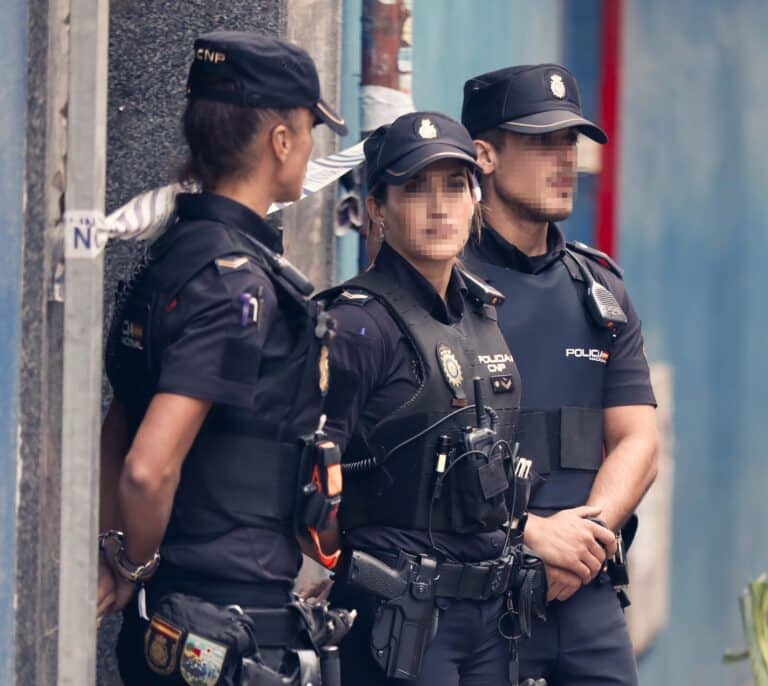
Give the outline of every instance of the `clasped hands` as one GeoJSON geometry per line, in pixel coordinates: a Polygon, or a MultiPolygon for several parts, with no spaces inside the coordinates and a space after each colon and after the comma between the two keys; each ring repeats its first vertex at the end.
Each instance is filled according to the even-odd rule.
{"type": "Polygon", "coordinates": [[[530,515],[525,529],[525,543],[541,557],[545,564],[548,583],[547,601],[557,600],[565,601],[583,586],[591,582],[602,570],[606,561],[616,553],[616,541],[614,532],[587,518],[600,516],[601,509],[593,506],[583,506],[575,508],[563,510],[549,517],[530,515]]]}

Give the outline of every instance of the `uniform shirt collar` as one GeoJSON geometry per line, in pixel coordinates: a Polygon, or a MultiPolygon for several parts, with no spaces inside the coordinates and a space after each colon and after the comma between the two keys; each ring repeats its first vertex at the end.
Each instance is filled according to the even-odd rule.
{"type": "Polygon", "coordinates": [[[204,192],[192,194],[185,193],[177,196],[177,212],[179,219],[184,221],[207,220],[220,222],[244,232],[256,239],[274,252],[282,254],[283,250],[283,236],[282,231],[272,226],[255,212],[240,203],[220,195],[204,192]]]}
{"type": "Polygon", "coordinates": [[[373,269],[392,277],[404,288],[408,290],[423,307],[436,319],[446,324],[452,324],[457,322],[462,318],[464,310],[464,294],[466,290],[466,286],[457,268],[453,267],[446,294],[445,302],[427,279],[396,251],[384,242],[374,262],[373,269]]]}
{"type": "Polygon", "coordinates": [[[563,233],[555,223],[549,223],[547,231],[547,250],[545,254],[529,257],[515,246],[502,237],[491,225],[486,223],[482,230],[480,240],[478,245],[479,251],[485,259],[494,264],[522,272],[536,274],[546,269],[563,256],[565,249],[565,239],[563,233]]]}

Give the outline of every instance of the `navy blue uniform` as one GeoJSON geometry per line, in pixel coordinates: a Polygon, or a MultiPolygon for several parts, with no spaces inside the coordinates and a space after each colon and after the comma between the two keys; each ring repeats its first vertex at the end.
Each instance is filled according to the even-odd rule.
{"type": "MultiPolygon", "coordinates": [[[[295,354],[296,341],[278,301],[274,285],[261,266],[245,256],[233,255],[209,263],[187,282],[166,308],[164,344],[155,356],[162,361],[155,379],[150,380],[156,391],[209,400],[213,405],[206,424],[218,421],[223,417],[256,425],[271,418],[278,422],[277,403],[262,379],[269,369],[283,367],[295,354]],[[252,294],[258,301],[244,313],[242,293],[252,294]]],[[[235,604],[257,607],[281,607],[290,599],[290,593],[301,564],[301,552],[293,534],[271,527],[233,526],[219,535],[193,537],[180,509],[175,506],[161,549],[162,562],[156,576],[148,584],[148,608],[164,594],[173,591],[191,594],[220,605],[235,604]]],[[[204,194],[179,197],[178,204],[179,223],[208,222],[198,230],[220,223],[251,236],[275,252],[282,253],[282,235],[251,210],[222,196],[204,194]]],[[[125,401],[131,433],[136,431],[143,415],[143,404],[130,395],[146,390],[147,381],[130,374],[130,355],[152,344],[147,327],[141,325],[114,329],[116,351],[106,367],[117,396],[125,401]]],[[[124,622],[118,645],[119,668],[126,683],[166,683],[149,671],[142,656],[147,622],[139,618],[135,602],[124,610],[124,622]]],[[[138,316],[136,298],[130,295],[120,320],[138,316]]],[[[175,246],[154,269],[161,269],[175,259],[175,246]]],[[[184,487],[189,462],[185,464],[180,489],[184,487]]],[[[210,461],[221,460],[221,455],[209,455],[210,461]]]]}
{"type": "MultiPolygon", "coordinates": [[[[375,425],[413,397],[420,385],[419,366],[413,346],[382,303],[364,293],[351,290],[342,293],[329,310],[336,321],[337,333],[332,346],[332,375],[329,404],[336,398],[348,409],[342,414],[331,412],[326,428],[329,437],[345,449],[354,433],[366,437],[375,425]]],[[[472,685],[506,683],[508,644],[498,633],[497,621],[503,611],[501,597],[482,602],[437,599],[442,612],[436,636],[427,650],[418,684],[457,684],[472,685]]],[[[432,549],[426,532],[381,526],[362,526],[343,531],[344,547],[397,554],[400,549],[415,554],[437,552],[442,559],[470,562],[493,559],[500,555],[506,537],[502,530],[464,535],[437,530],[433,535],[437,550],[432,549]]],[[[357,608],[359,615],[354,627],[341,646],[343,682],[347,684],[400,684],[400,680],[388,680],[370,657],[370,636],[373,610],[376,602],[373,597],[337,584],[332,594],[334,604],[357,608]]],[[[464,285],[458,270],[453,270],[445,302],[424,277],[384,242],[373,268],[408,289],[432,317],[445,324],[459,323],[464,313],[464,285]]]]}
{"type": "MultiPolygon", "coordinates": [[[[556,225],[549,225],[546,255],[528,257],[486,225],[480,241],[468,247],[467,262],[508,298],[499,312],[499,325],[518,366],[524,385],[520,429],[521,454],[533,458],[542,480],[532,496],[530,511],[543,516],[585,504],[603,457],[603,409],[629,405],[656,405],[643,348],[640,321],[620,278],[596,260],[582,257],[597,281],[612,291],[629,319],[616,337],[592,322],[583,302],[585,287],[566,259],[564,237],[556,225]]],[[[602,576],[566,601],[549,603],[547,623],[535,620],[531,638],[520,643],[520,678],[546,678],[551,686],[562,684],[637,684],[637,676],[632,648],[619,602],[610,584],[602,576]]]]}

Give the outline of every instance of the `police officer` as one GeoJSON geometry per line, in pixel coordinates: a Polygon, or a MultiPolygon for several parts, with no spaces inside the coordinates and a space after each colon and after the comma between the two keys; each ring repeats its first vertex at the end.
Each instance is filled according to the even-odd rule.
{"type": "Polygon", "coordinates": [[[525,497],[519,497],[517,515],[509,515],[505,497],[516,462],[512,446],[521,390],[518,372],[496,324],[498,293],[456,267],[456,259],[468,239],[478,201],[473,174],[476,154],[472,140],[460,123],[435,112],[414,112],[376,130],[365,144],[368,214],[383,244],[371,269],[323,295],[338,326],[332,353],[333,366],[327,433],[344,449],[345,497],[340,514],[345,554],[331,598],[359,610],[356,625],[342,645],[342,681],[346,684],[396,684],[407,678],[418,684],[503,684],[508,680],[509,643],[499,630],[514,564],[507,519],[519,520],[525,497]]]}
{"type": "Polygon", "coordinates": [[[485,223],[481,237],[467,250],[467,262],[508,298],[498,317],[501,328],[525,383],[520,424],[521,454],[532,458],[541,481],[534,493],[524,540],[546,561],[550,601],[545,622],[535,621],[532,637],[521,644],[521,678],[546,678],[550,686],[585,684],[637,684],[637,673],[631,644],[618,598],[601,570],[616,550],[615,535],[632,513],[655,477],[657,442],[653,395],[643,345],[640,322],[623,283],[621,269],[607,256],[580,243],[567,243],[556,223],[571,215],[576,177],[576,141],[579,133],[605,144],[606,133],[582,116],[577,81],[567,69],[555,64],[510,67],[470,79],[465,85],[462,120],[476,142],[483,191],[485,223]]]}
{"type": "MultiPolygon", "coordinates": [[[[313,286],[282,257],[282,233],[262,219],[271,203],[298,199],[311,150],[313,125],[323,122],[342,135],[347,130],[342,119],[320,98],[317,69],[306,51],[258,33],[215,31],[196,40],[182,128],[190,151],[185,178],[198,182],[203,193],[180,195],[177,204],[178,220],[151,249],[148,266],[137,276],[116,313],[109,341],[107,369],[115,394],[104,424],[102,446],[100,613],[125,609],[118,647],[119,668],[125,684],[210,683],[269,683],[281,673],[320,683],[320,666],[308,644],[323,645],[322,633],[339,617],[293,601],[290,593],[302,560],[294,525],[302,479],[310,480],[312,470],[320,474],[315,493],[332,508],[339,495],[340,481],[334,473],[333,447],[316,432],[328,383],[328,320],[307,297],[313,286]],[[138,602],[128,604],[139,587],[138,602]]],[[[323,527],[321,520],[301,520],[314,531],[323,527]]]]}

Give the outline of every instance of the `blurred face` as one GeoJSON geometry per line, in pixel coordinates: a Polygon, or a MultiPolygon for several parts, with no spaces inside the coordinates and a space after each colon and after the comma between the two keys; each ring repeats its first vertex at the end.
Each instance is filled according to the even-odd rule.
{"type": "Polygon", "coordinates": [[[451,261],[460,254],[468,240],[474,208],[474,204],[467,167],[461,161],[448,159],[436,162],[409,179],[404,185],[387,187],[386,203],[379,205],[369,196],[369,213],[374,221],[374,233],[382,220],[384,224],[384,238],[389,245],[412,262],[435,261],[451,261]]]}
{"type": "Polygon", "coordinates": [[[296,110],[290,121],[284,122],[273,128],[271,134],[277,157],[280,162],[275,173],[276,202],[288,202],[297,200],[301,196],[302,186],[313,145],[312,130],[314,121],[314,117],[308,109],[303,108],[296,110]]]}
{"type": "MultiPolygon", "coordinates": [[[[546,222],[563,220],[572,214],[577,170],[576,142],[578,134],[575,129],[565,129],[559,131],[537,135],[523,135],[510,132],[504,132],[504,146],[500,149],[493,148],[489,154],[492,159],[492,175],[489,179],[492,193],[511,209],[517,210],[525,219],[546,222]]],[[[487,166],[483,165],[483,173],[488,173],[487,166]]]]}

